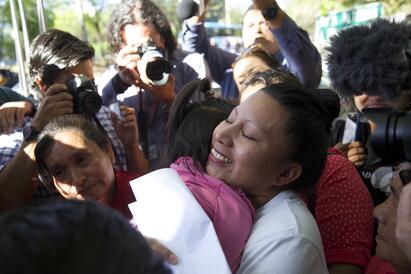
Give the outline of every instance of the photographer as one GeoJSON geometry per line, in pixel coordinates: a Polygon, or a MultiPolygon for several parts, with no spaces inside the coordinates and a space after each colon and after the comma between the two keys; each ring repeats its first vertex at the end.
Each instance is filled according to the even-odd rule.
{"type": "Polygon", "coordinates": [[[138,118],[140,134],[140,143],[145,153],[149,157],[151,170],[164,167],[165,163],[162,158],[166,151],[165,125],[168,115],[168,104],[174,100],[176,94],[184,85],[192,80],[208,77],[207,67],[201,55],[185,52],[177,48],[177,43],[172,33],[170,25],[164,13],[151,0],[128,0],[118,6],[111,16],[108,39],[113,53],[116,57],[116,65],[119,72],[113,76],[105,76],[112,78],[102,90],[103,104],[107,106],[117,101],[117,95],[125,92],[123,103],[134,108],[138,118]],[[154,59],[157,64],[152,66],[148,64],[154,59]],[[153,77],[149,74],[159,74],[159,77],[153,77]],[[155,55],[155,58],[145,57],[155,55]]]}
{"type": "Polygon", "coordinates": [[[389,183],[393,173],[393,166],[383,161],[375,152],[371,145],[370,136],[376,129],[375,123],[370,121],[364,114],[366,109],[389,109],[403,111],[408,110],[411,97],[411,48],[410,44],[411,34],[411,27],[403,23],[392,22],[385,20],[377,20],[369,26],[356,26],[342,31],[332,38],[328,56],[329,74],[333,87],[345,101],[355,106],[355,121],[351,122],[344,117],[338,119],[334,122],[331,143],[341,150],[358,168],[372,196],[375,206],[381,204],[390,192],[389,183]],[[353,138],[347,138],[347,123],[354,123],[353,138]]]}
{"type": "MultiPolygon", "coordinates": [[[[322,72],[321,67],[321,58],[315,46],[312,44],[306,31],[297,26],[295,22],[279,7],[276,1],[272,0],[253,0],[253,4],[245,12],[243,21],[242,38],[244,47],[249,49],[252,45],[261,44],[271,57],[286,70],[296,75],[299,81],[307,88],[316,88],[320,81],[322,72]]],[[[239,96],[237,88],[234,82],[231,68],[233,63],[238,55],[223,50],[211,45],[208,39],[205,27],[203,23],[207,10],[207,5],[209,1],[204,1],[205,8],[200,14],[185,21],[182,29],[184,46],[187,50],[194,51],[203,54],[210,67],[213,79],[221,85],[223,97],[230,99],[235,99],[239,96]]]]}
{"type": "Polygon", "coordinates": [[[80,113],[95,122],[109,137],[116,157],[116,164],[119,169],[145,173],[148,165],[138,145],[138,135],[134,112],[131,108],[122,108],[123,121],[112,120],[113,114],[106,108],[101,106],[101,101],[92,83],[94,78],[92,57],[95,55],[92,47],[70,34],[56,29],[50,29],[36,37],[31,45],[30,64],[29,68],[36,97],[42,99],[33,118],[25,117],[23,126],[13,129],[11,134],[1,134],[0,159],[0,209],[19,206],[32,200],[33,194],[39,185],[36,198],[41,199],[49,198],[56,193],[54,189],[47,189],[37,183],[34,161],[34,148],[37,142],[37,136],[47,123],[54,118],[73,112],[80,113]],[[80,75],[85,79],[91,89],[80,96],[80,90],[83,84],[77,87],[74,82],[74,91],[71,82],[80,75]],[[87,103],[85,98],[91,96],[92,100],[87,103]]]}

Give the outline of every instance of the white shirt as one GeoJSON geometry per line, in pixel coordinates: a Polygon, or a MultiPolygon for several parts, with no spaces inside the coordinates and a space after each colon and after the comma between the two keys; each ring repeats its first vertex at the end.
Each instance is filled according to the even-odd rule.
{"type": "Polygon", "coordinates": [[[314,218],[299,197],[292,191],[283,191],[277,195],[256,211],[255,219],[250,236],[245,247],[240,267],[237,273],[242,274],[276,274],[317,274],[328,273],[326,262],[324,256],[323,248],[319,231],[314,218]]]}

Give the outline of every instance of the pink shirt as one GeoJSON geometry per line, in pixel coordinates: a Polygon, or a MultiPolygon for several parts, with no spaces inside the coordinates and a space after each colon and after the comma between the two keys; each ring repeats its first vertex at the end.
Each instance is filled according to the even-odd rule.
{"type": "Polygon", "coordinates": [[[204,210],[212,222],[222,248],[232,272],[235,273],[240,264],[242,253],[250,233],[255,210],[250,202],[241,190],[233,188],[219,180],[199,171],[196,167],[191,157],[181,157],[170,166],[172,169],[176,170],[204,210]]]}

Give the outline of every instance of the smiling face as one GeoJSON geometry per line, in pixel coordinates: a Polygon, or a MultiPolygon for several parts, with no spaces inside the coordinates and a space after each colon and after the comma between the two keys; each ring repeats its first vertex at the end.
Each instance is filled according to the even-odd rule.
{"type": "Polygon", "coordinates": [[[49,152],[44,158],[44,163],[46,167],[53,179],[54,184],[63,197],[68,199],[87,200],[91,199],[102,202],[106,202],[113,187],[115,178],[112,162],[113,156],[111,150],[104,151],[93,142],[86,139],[80,132],[72,130],[66,130],[55,135],[54,139],[54,143],[49,152]]]}
{"type": "Polygon", "coordinates": [[[289,183],[282,175],[288,164],[287,157],[287,139],[284,133],[284,122],[287,118],[287,114],[283,108],[269,95],[263,92],[258,92],[242,103],[232,111],[229,117],[218,125],[214,131],[212,141],[212,148],[206,168],[208,174],[224,181],[229,185],[243,189],[247,193],[252,196],[266,197],[266,201],[270,199],[277,193],[279,188],[289,183]]]}
{"type": "Polygon", "coordinates": [[[373,213],[374,217],[378,219],[378,226],[376,240],[377,243],[376,250],[377,255],[384,260],[388,261],[393,267],[401,269],[411,269],[411,264],[398,246],[395,234],[395,231],[397,223],[397,211],[400,194],[403,185],[397,174],[397,178],[391,181],[390,187],[392,192],[389,198],[385,202],[374,208],[373,213]]]}

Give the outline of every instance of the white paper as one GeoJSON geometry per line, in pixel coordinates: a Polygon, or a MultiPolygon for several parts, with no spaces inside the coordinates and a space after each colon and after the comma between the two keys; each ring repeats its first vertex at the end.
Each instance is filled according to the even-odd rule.
{"type": "Polygon", "coordinates": [[[345,125],[342,143],[343,144],[351,143],[355,141],[356,128],[357,128],[356,122],[355,122],[348,117],[346,117],[345,121],[345,125]]]}
{"type": "Polygon", "coordinates": [[[178,256],[180,262],[175,266],[171,266],[175,273],[206,274],[225,274],[231,272],[211,221],[176,171],[168,168],[155,171],[130,182],[136,201],[128,206],[133,215],[133,223],[136,224],[143,235],[155,238],[162,242],[178,256]]]}

